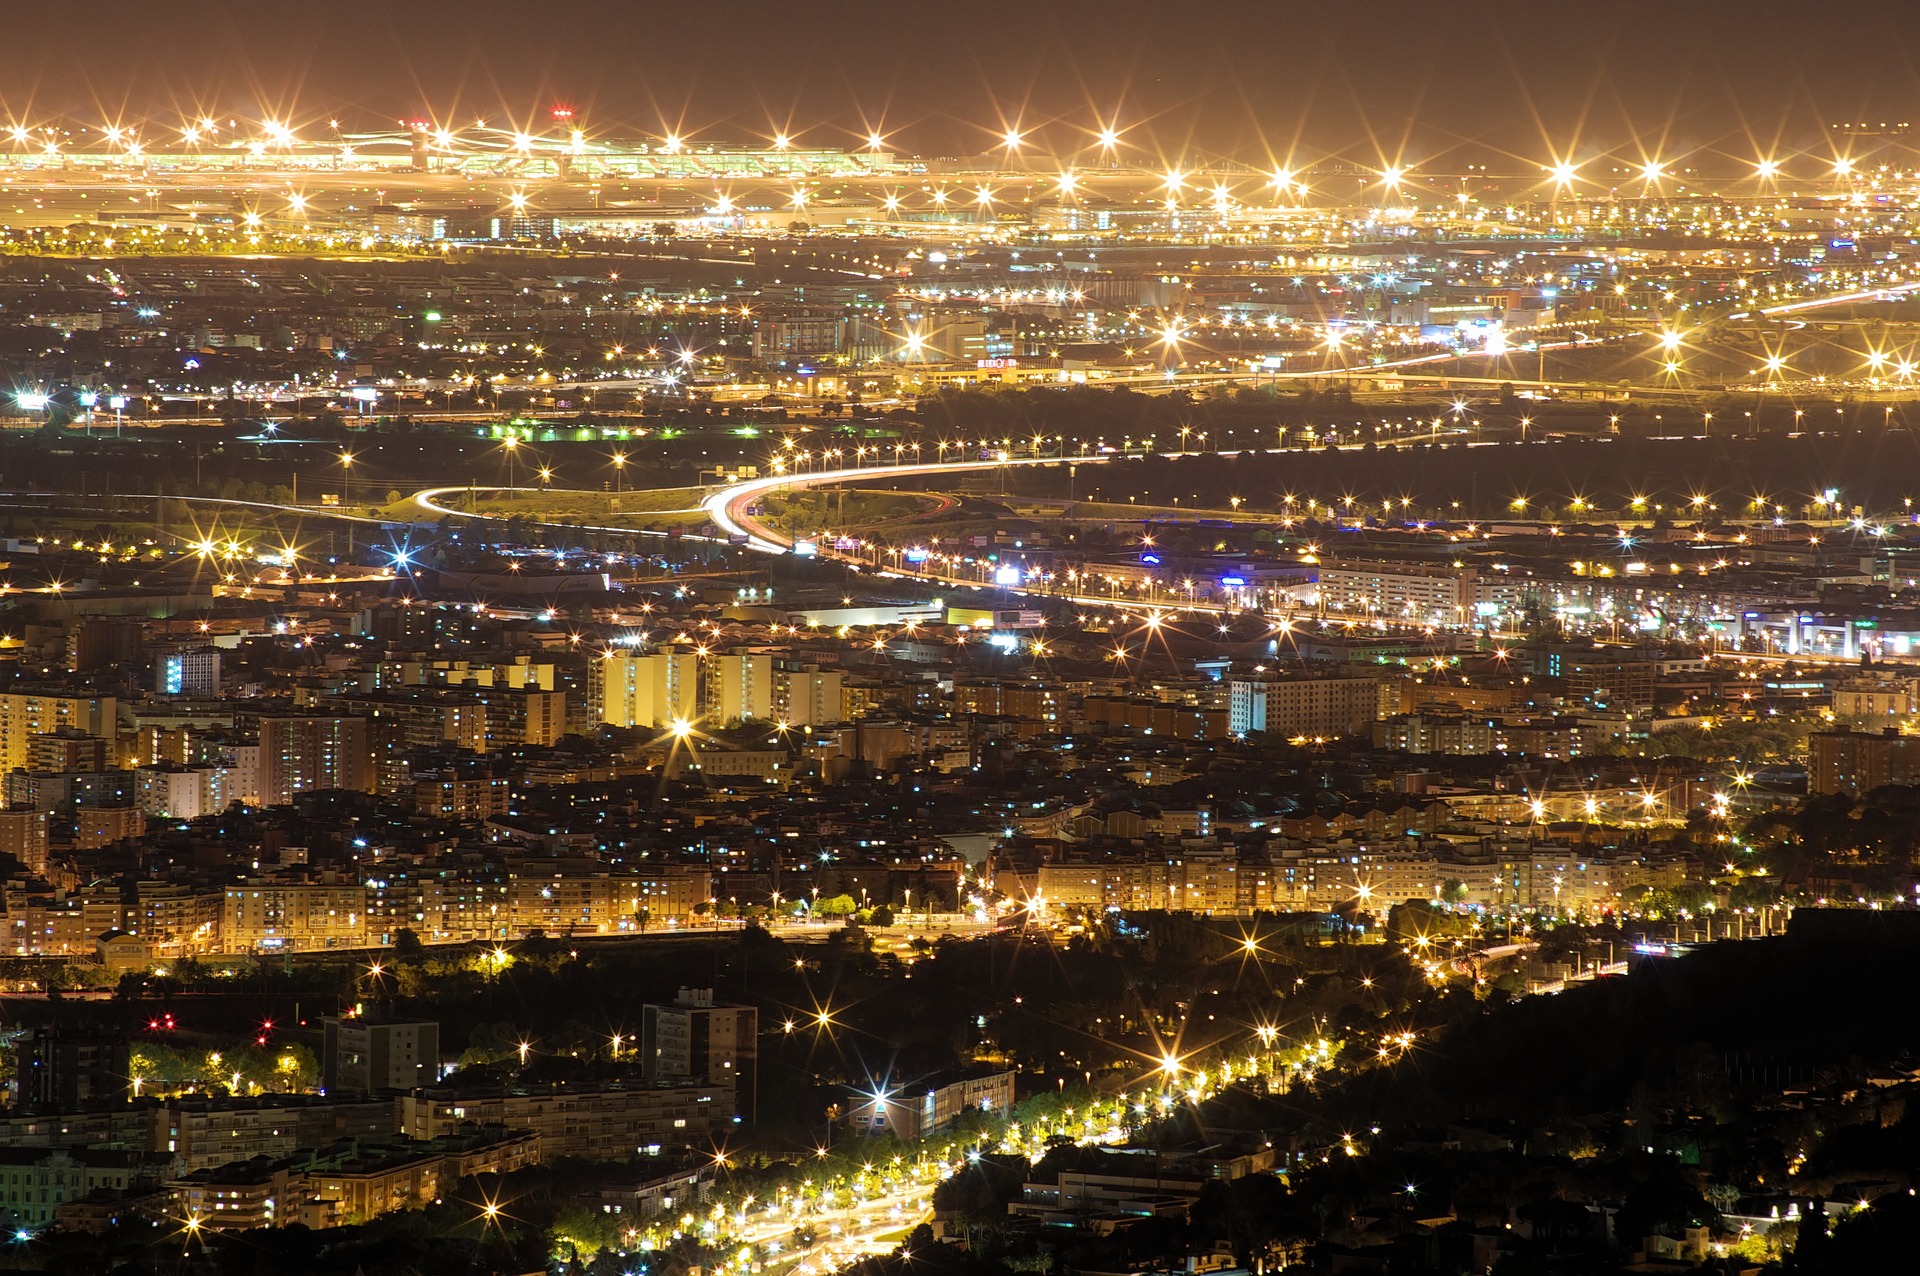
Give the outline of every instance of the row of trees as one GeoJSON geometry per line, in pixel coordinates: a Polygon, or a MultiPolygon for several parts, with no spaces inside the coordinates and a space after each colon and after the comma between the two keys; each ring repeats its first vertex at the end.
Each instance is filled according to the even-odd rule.
{"type": "Polygon", "coordinates": [[[190,1048],[157,1041],[142,1041],[130,1051],[130,1073],[143,1094],[161,1094],[182,1091],[221,1094],[245,1094],[260,1090],[296,1093],[313,1089],[320,1081],[319,1063],[311,1050],[302,1044],[266,1045],[255,1043],[234,1045],[219,1049],[190,1048]]]}

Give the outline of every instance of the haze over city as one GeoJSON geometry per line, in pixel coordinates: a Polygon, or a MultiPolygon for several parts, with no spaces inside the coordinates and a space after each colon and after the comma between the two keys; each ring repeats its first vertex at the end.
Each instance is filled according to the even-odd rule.
{"type": "Polygon", "coordinates": [[[1193,12],[1146,1],[950,7],[923,3],[798,6],[751,1],[716,7],[589,0],[567,6],[564,20],[495,0],[398,6],[355,0],[315,8],[270,0],[202,15],[128,4],[73,11],[44,6],[12,14],[5,108],[14,116],[248,116],[362,124],[415,117],[535,119],[556,101],[574,105],[608,127],[679,132],[709,140],[743,141],[778,130],[829,145],[881,129],[920,154],[964,154],[988,149],[1003,126],[1041,129],[1053,147],[1109,123],[1127,128],[1151,154],[1213,153],[1257,164],[1297,149],[1397,162],[1644,149],[1673,153],[1826,150],[1828,122],[1904,120],[1917,85],[1909,10],[1880,0],[1848,6],[1843,18],[1795,0],[1580,6],[1485,2],[1458,5],[1213,3],[1193,12]]]}
{"type": "Polygon", "coordinates": [[[1827,1275],[1906,1270],[1920,1242],[1920,1004],[1920,149],[1910,131],[1920,29],[1896,3],[1250,4],[333,4],[113,4],[10,12],[0,83],[0,1269],[141,1276],[1016,1276],[1827,1275]]]}

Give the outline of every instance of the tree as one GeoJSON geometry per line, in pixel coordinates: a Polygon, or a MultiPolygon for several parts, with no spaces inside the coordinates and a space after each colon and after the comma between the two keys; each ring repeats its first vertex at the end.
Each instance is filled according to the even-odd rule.
{"type": "Polygon", "coordinates": [[[1277,1175],[1261,1172],[1232,1181],[1214,1180],[1207,1183],[1194,1207],[1192,1221],[1195,1228],[1204,1236],[1229,1242],[1239,1263],[1250,1268],[1277,1242],[1316,1235],[1311,1220],[1277,1175]]]}
{"type": "Polygon", "coordinates": [[[411,927],[401,927],[395,933],[393,947],[397,956],[419,956],[424,950],[424,946],[416,932],[411,927]]]}
{"type": "Polygon", "coordinates": [[[1715,1222],[1719,1216],[1699,1190],[1672,1166],[1663,1164],[1634,1185],[1626,1194],[1616,1220],[1616,1233],[1625,1243],[1634,1244],[1651,1233],[1678,1238],[1687,1228],[1715,1222]]]}
{"type": "Polygon", "coordinates": [[[1409,900],[1391,907],[1388,916],[1388,935],[1391,940],[1406,944],[1419,944],[1423,940],[1431,942],[1466,929],[1463,920],[1456,915],[1440,910],[1425,900],[1409,900]]]}
{"type": "Polygon", "coordinates": [[[621,1239],[616,1216],[571,1201],[557,1211],[550,1229],[554,1252],[570,1251],[571,1261],[590,1263],[601,1250],[615,1247],[621,1239]]]}

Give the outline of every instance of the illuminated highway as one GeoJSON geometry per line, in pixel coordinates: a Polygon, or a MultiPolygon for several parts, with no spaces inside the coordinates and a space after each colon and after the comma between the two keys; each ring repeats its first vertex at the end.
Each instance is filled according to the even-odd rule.
{"type": "Polygon", "coordinates": [[[726,487],[704,500],[703,506],[724,537],[745,537],[749,547],[768,553],[790,553],[794,538],[784,537],[747,513],[747,506],[777,490],[799,490],[817,486],[879,478],[990,471],[1010,466],[1047,466],[1093,464],[1109,459],[1107,455],[1098,454],[1081,457],[1051,456],[964,461],[944,461],[880,467],[830,470],[756,478],[726,487]]]}

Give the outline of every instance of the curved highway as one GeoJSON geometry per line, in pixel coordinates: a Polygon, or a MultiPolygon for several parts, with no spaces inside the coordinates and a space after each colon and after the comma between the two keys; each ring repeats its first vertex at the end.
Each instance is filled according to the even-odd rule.
{"type": "Polygon", "coordinates": [[[749,504],[778,489],[799,489],[876,478],[951,473],[996,469],[1008,466],[1037,466],[1093,464],[1109,460],[1109,454],[1075,457],[1048,456],[969,461],[943,461],[777,475],[747,480],[722,489],[702,502],[706,512],[725,537],[747,536],[747,546],[762,552],[779,554],[791,551],[793,541],[746,513],[749,504]]]}
{"type": "MultiPolygon", "coordinates": [[[[439,518],[462,518],[499,522],[511,521],[512,515],[482,513],[454,508],[440,504],[439,499],[449,494],[537,492],[541,494],[567,494],[604,495],[596,490],[545,488],[536,489],[460,484],[419,489],[409,499],[418,508],[439,518]]],[[[548,523],[538,518],[527,518],[530,524],[641,536],[665,537],[669,534],[663,530],[614,525],[548,523]]],[[[651,515],[675,515],[701,512],[703,505],[676,509],[635,511],[651,515]]],[[[690,534],[688,539],[703,540],[712,539],[690,534]]]]}
{"type": "MultiPolygon", "coordinates": [[[[687,533],[685,540],[730,540],[760,553],[790,554],[794,541],[747,512],[752,503],[779,489],[802,490],[817,486],[905,476],[918,476],[992,470],[1007,466],[1047,466],[1093,464],[1142,455],[1130,452],[1071,456],[1009,457],[1005,459],[931,462],[829,470],[758,477],[722,487],[702,501],[701,506],[720,534],[716,538],[687,533]]],[[[422,488],[409,498],[416,507],[435,516],[501,521],[504,516],[460,510],[440,503],[441,498],[474,490],[467,484],[422,488]]],[[[1046,597],[1081,604],[1158,611],[1156,604],[1093,595],[1047,592],[1046,597]]],[[[988,588],[983,582],[902,565],[888,569],[900,575],[938,584],[970,588],[988,588]]],[[[666,532],[628,527],[568,524],[569,529],[664,537],[666,532]]],[[[864,566],[863,560],[835,552],[830,545],[822,545],[820,555],[864,566]]],[[[1221,611],[1225,608],[1186,601],[1166,605],[1184,610],[1221,611]]],[[[1037,593],[1018,585],[991,586],[1018,594],[1037,593]]],[[[1160,454],[1171,458],[1191,453],[1168,452],[1160,454]]],[[[480,490],[506,491],[496,486],[480,490]]]]}

